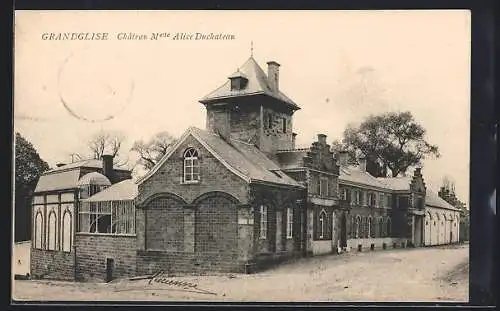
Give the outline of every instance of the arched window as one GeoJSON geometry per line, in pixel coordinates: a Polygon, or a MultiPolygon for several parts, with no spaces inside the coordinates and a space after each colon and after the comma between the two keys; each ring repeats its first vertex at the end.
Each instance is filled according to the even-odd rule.
{"type": "Polygon", "coordinates": [[[36,215],[35,220],[35,228],[34,232],[35,234],[34,238],[35,242],[35,248],[40,249],[42,249],[43,233],[43,218],[42,213],[38,212],[36,215]]]}
{"type": "Polygon", "coordinates": [[[372,236],[372,218],[370,217],[368,217],[367,230],[367,236],[368,238],[372,236]]]}
{"type": "Polygon", "coordinates": [[[190,148],[185,151],[184,156],[184,179],[183,179],[185,183],[195,183],[199,181],[200,176],[199,171],[199,166],[198,153],[194,148],[190,148]]]}
{"type": "Polygon", "coordinates": [[[379,237],[383,237],[384,236],[383,225],[383,218],[381,217],[379,217],[378,222],[378,235],[379,237]]]}
{"type": "Polygon", "coordinates": [[[326,212],[323,209],[320,213],[319,218],[319,237],[320,239],[324,238],[326,234],[327,222],[326,212]]]}
{"type": "Polygon", "coordinates": [[[360,236],[360,230],[361,218],[358,214],[356,217],[355,228],[355,238],[359,238],[360,236]]]}
{"type": "Polygon", "coordinates": [[[72,219],[70,211],[66,210],[64,213],[62,223],[62,250],[66,252],[70,252],[71,250],[71,246],[72,226],[72,219]]]}
{"type": "Polygon", "coordinates": [[[390,237],[391,235],[392,228],[391,227],[391,219],[389,216],[387,219],[387,236],[390,237]]]}
{"type": "Polygon", "coordinates": [[[56,250],[56,246],[57,232],[56,233],[57,227],[56,228],[57,221],[57,217],[55,212],[51,211],[48,218],[48,235],[47,233],[48,239],[48,250],[56,250]]]}

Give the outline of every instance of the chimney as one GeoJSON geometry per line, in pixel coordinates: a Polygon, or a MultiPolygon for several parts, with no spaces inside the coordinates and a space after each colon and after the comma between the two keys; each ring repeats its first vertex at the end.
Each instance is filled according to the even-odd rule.
{"type": "Polygon", "coordinates": [[[347,166],[348,162],[348,156],[349,156],[347,151],[339,151],[338,156],[338,164],[342,166],[347,166]]]}
{"type": "Polygon", "coordinates": [[[104,154],[101,157],[102,161],[102,165],[103,175],[105,175],[112,183],[114,179],[113,176],[114,172],[113,167],[113,157],[112,155],[104,154]]]}
{"type": "Polygon", "coordinates": [[[292,133],[292,149],[295,149],[296,147],[296,139],[297,133],[292,133]]]}
{"type": "Polygon", "coordinates": [[[268,69],[268,74],[267,72],[268,79],[268,83],[270,87],[273,92],[278,92],[279,90],[279,70],[280,64],[274,61],[269,61],[268,63],[267,61],[268,69]]]}
{"type": "Polygon", "coordinates": [[[323,145],[327,144],[326,143],[326,137],[328,137],[324,134],[319,134],[317,135],[318,139],[318,142],[323,145]]]}
{"type": "Polygon", "coordinates": [[[65,163],[58,163],[57,162],[56,167],[61,167],[65,165],[65,163]]]}
{"type": "Polygon", "coordinates": [[[362,172],[366,172],[366,166],[367,160],[365,156],[363,155],[361,156],[360,156],[358,160],[359,164],[359,167],[362,172]]]}
{"type": "Polygon", "coordinates": [[[421,176],[421,167],[416,167],[414,172],[414,176],[421,176]]]}

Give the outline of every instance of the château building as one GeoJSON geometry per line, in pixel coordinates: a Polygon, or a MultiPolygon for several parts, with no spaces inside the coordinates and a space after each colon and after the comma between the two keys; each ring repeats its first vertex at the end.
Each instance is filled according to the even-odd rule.
{"type": "Polygon", "coordinates": [[[322,254],[451,243],[458,241],[458,211],[436,195],[426,186],[420,167],[410,177],[392,178],[376,178],[366,171],[366,160],[360,159],[358,166],[349,165],[343,154],[334,157],[326,136],[320,133],[308,148],[297,148],[293,117],[301,109],[280,87],[280,63],[269,61],[266,73],[251,56],[237,71],[227,76],[218,88],[199,100],[206,111],[206,129],[189,127],[156,165],[136,183],[122,178],[110,179],[96,173],[90,176],[60,168],[56,177],[51,171],[41,177],[38,188],[55,192],[54,186],[71,174],[71,182],[64,186],[69,192],[52,197],[36,195],[33,207],[34,221],[31,275],[78,280],[108,280],[163,271],[169,273],[250,272],[289,258],[322,254]],[[53,211],[56,215],[55,225],[50,215],[53,211]],[[66,209],[70,212],[69,218],[65,218],[66,209]],[[54,209],[46,205],[54,203],[54,209]]]}

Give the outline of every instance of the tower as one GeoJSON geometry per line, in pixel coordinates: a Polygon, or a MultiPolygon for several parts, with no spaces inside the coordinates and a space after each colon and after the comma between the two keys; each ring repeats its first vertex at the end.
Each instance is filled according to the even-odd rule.
{"type": "Polygon", "coordinates": [[[256,145],[262,151],[271,155],[281,149],[290,149],[294,147],[293,114],[300,108],[279,89],[279,74],[280,64],[274,61],[267,62],[267,75],[252,56],[237,70],[229,76],[224,84],[200,100],[207,110],[206,126],[207,130],[217,133],[225,139],[235,139],[256,145]]]}

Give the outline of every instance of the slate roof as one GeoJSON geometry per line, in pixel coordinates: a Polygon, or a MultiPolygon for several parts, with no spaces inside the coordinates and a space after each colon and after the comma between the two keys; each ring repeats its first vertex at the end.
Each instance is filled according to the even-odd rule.
{"type": "Polygon", "coordinates": [[[380,188],[387,188],[386,186],[370,174],[365,171],[360,171],[359,167],[353,166],[341,166],[339,170],[339,181],[346,181],[360,184],[367,185],[380,188]]]}
{"type": "Polygon", "coordinates": [[[88,159],[84,160],[78,161],[72,163],[66,164],[60,167],[57,167],[47,171],[46,173],[50,173],[60,171],[77,168],[83,167],[98,168],[102,168],[102,161],[98,159],[88,159]]]}
{"type": "Polygon", "coordinates": [[[437,192],[436,192],[431,189],[427,188],[426,193],[425,204],[432,207],[436,207],[441,208],[454,210],[459,211],[459,209],[450,204],[440,197],[438,196],[437,192]]]}
{"type": "Polygon", "coordinates": [[[190,127],[160,161],[144,176],[137,183],[142,183],[155,173],[168,159],[171,154],[176,150],[190,134],[196,139],[224,165],[236,174],[248,182],[264,182],[303,188],[303,186],[287,175],[280,169],[279,165],[270,159],[254,145],[232,139],[227,141],[220,137],[218,134],[193,127],[190,127]]]}
{"type": "MultiPolygon", "coordinates": [[[[404,176],[406,177],[376,178],[380,181],[385,185],[392,190],[410,190],[410,185],[412,178],[411,176],[404,176]]],[[[445,199],[440,198],[437,192],[427,186],[426,189],[426,193],[425,204],[429,206],[447,209],[459,210],[453,206],[444,200],[445,199]]]]}
{"type": "Polygon", "coordinates": [[[402,190],[409,190],[412,177],[408,176],[404,176],[406,177],[380,177],[376,179],[378,180],[388,188],[392,190],[397,190],[395,191],[402,190]]]}
{"type": "MultiPolygon", "coordinates": [[[[102,168],[102,161],[98,159],[89,159],[71,163],[46,171],[41,175],[35,188],[35,192],[49,191],[76,188],[80,179],[82,168],[91,168],[96,170],[102,168]]],[[[116,171],[125,171],[127,170],[113,168],[116,171]]],[[[97,175],[92,175],[88,177],[95,176],[97,175]]]]}
{"type": "Polygon", "coordinates": [[[279,165],[270,159],[254,145],[246,143],[233,139],[226,141],[217,134],[192,127],[193,133],[206,143],[219,156],[233,168],[240,172],[252,180],[302,187],[299,183],[281,171],[279,165]]]}
{"type": "Polygon", "coordinates": [[[90,202],[107,201],[133,200],[137,197],[138,193],[138,187],[136,183],[131,179],[127,179],[117,183],[94,195],[82,201],[90,202]]]}
{"type": "Polygon", "coordinates": [[[267,75],[252,56],[241,66],[237,72],[233,73],[230,77],[232,77],[236,74],[243,74],[244,77],[248,79],[247,85],[244,89],[238,90],[231,90],[231,84],[229,79],[221,86],[204,97],[199,101],[202,103],[207,103],[218,99],[231,98],[249,95],[263,94],[280,100],[289,105],[296,110],[300,109],[299,106],[282,92],[278,90],[277,92],[272,90],[268,83],[267,75]]]}
{"type": "Polygon", "coordinates": [[[50,191],[55,190],[61,190],[66,189],[75,188],[78,182],[80,175],[80,170],[76,168],[74,169],[60,172],[41,175],[34,192],[50,191]]]}

